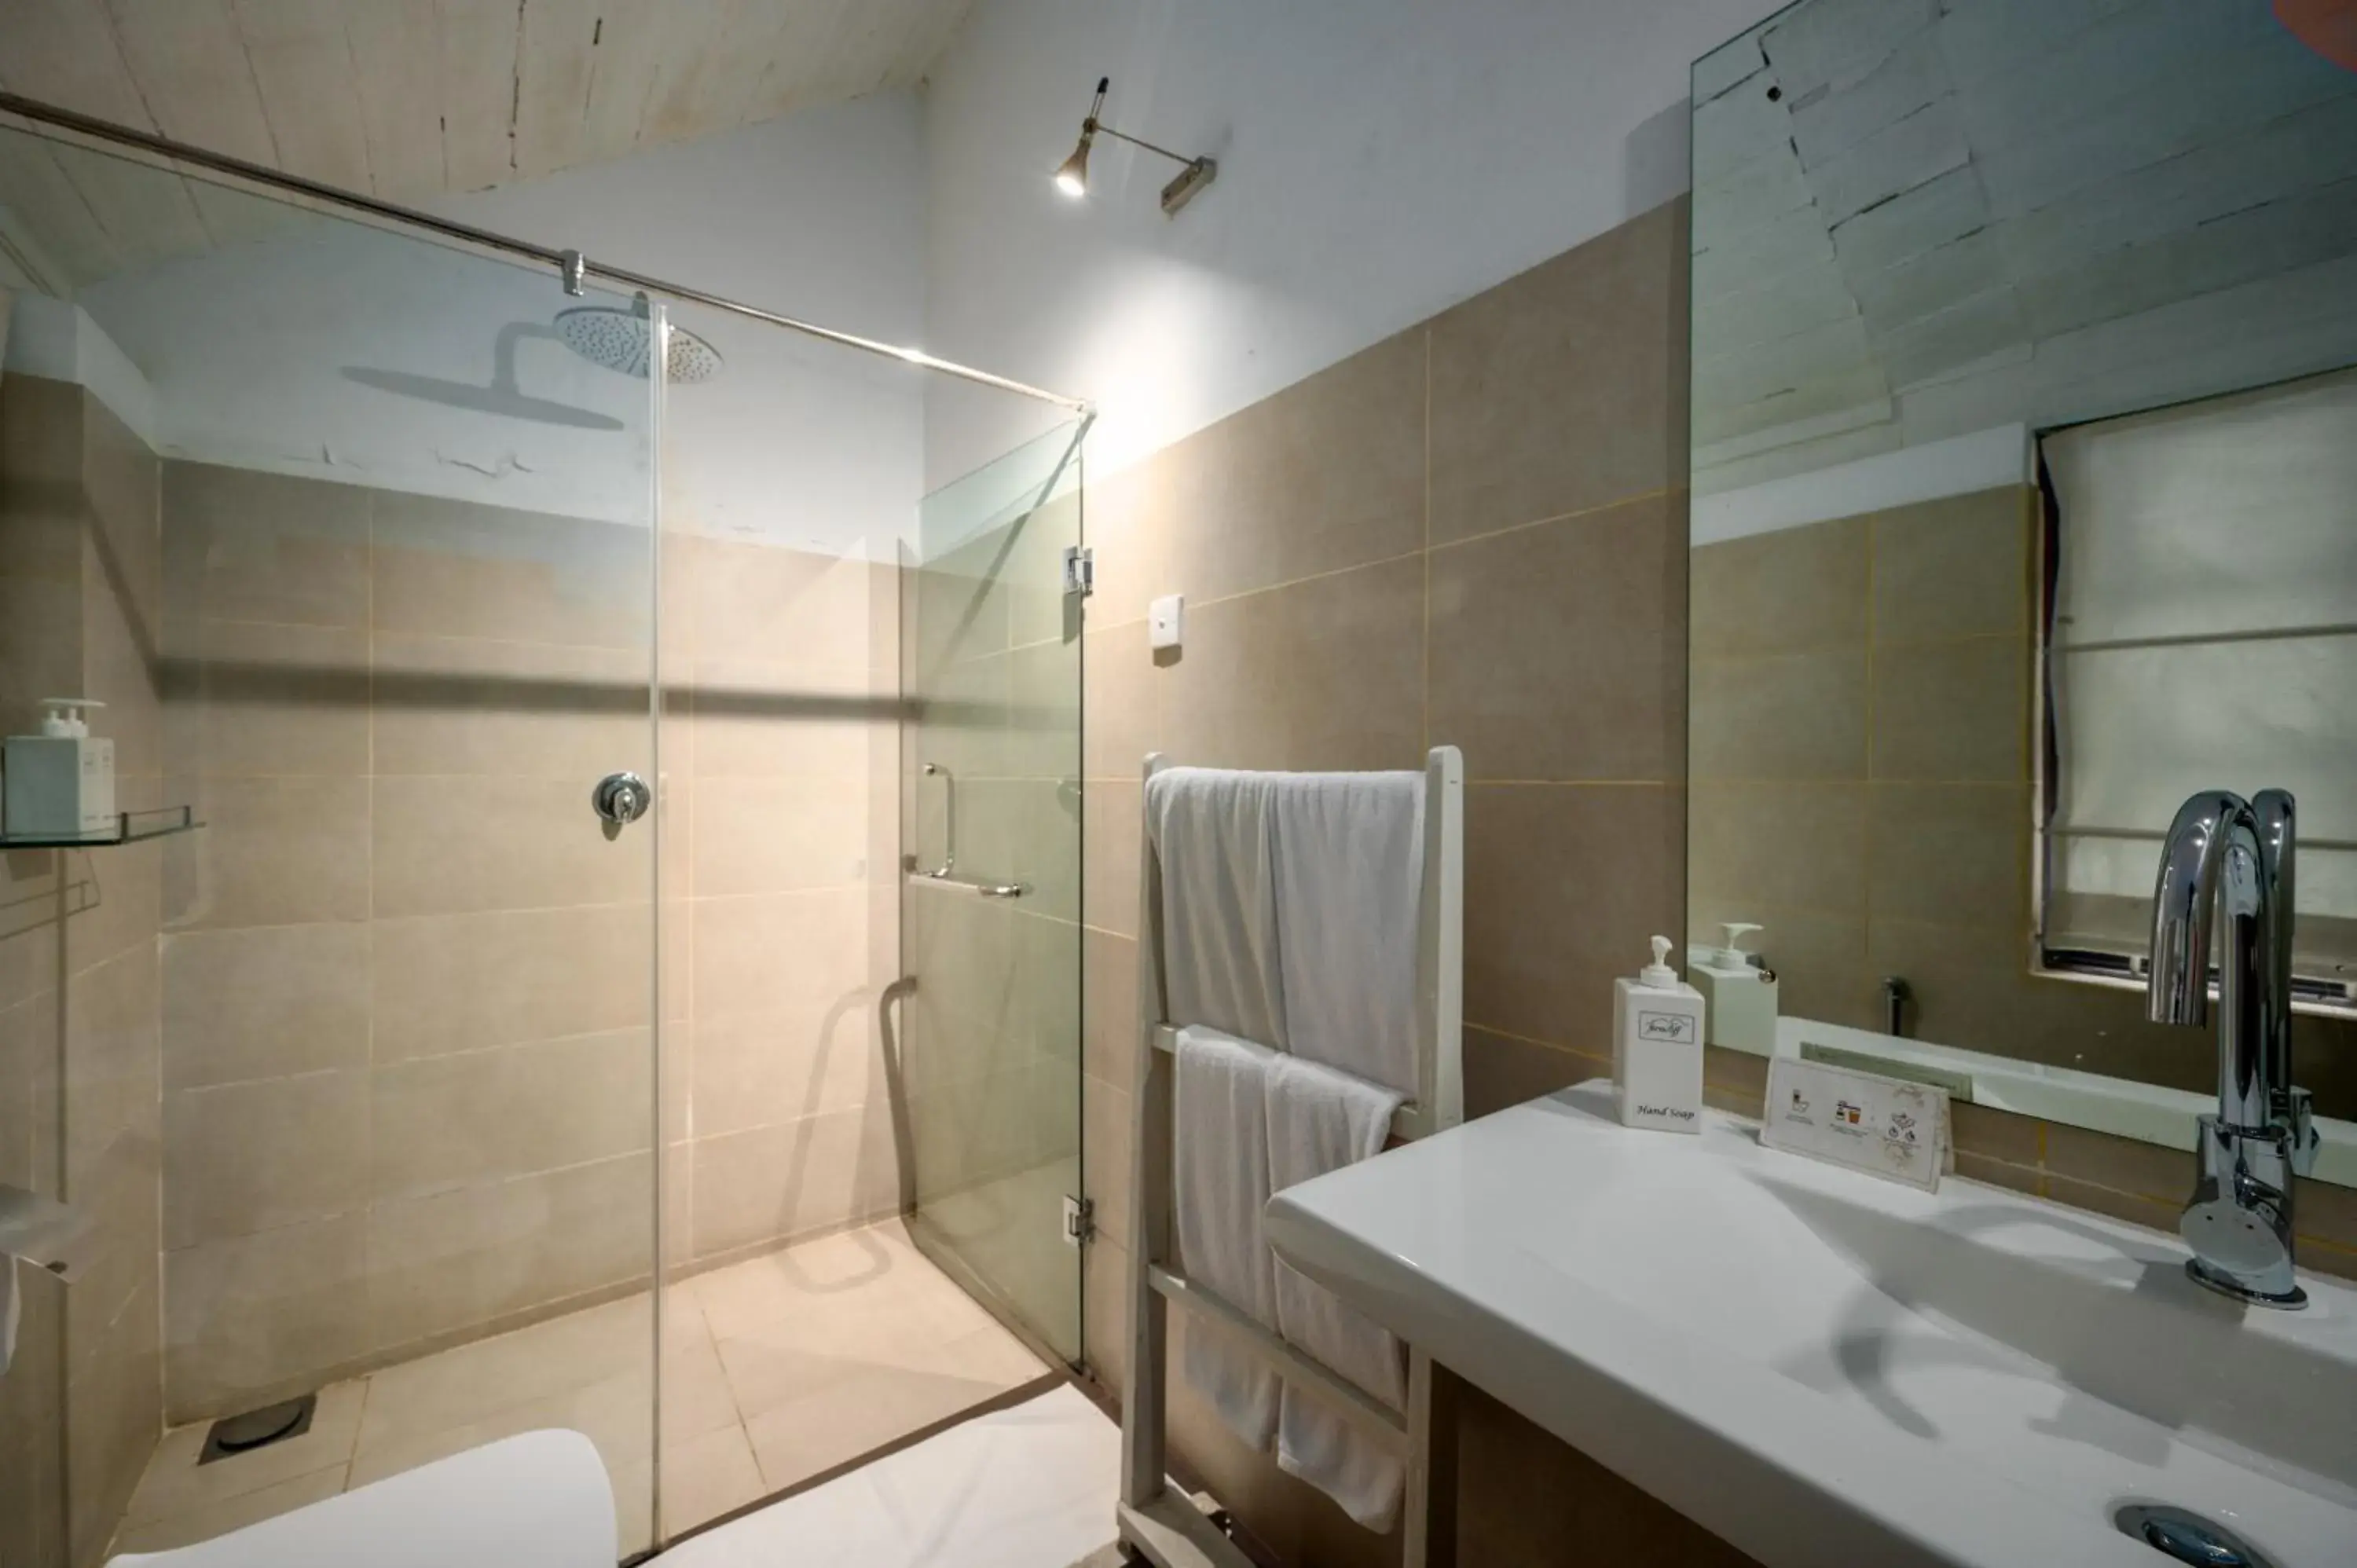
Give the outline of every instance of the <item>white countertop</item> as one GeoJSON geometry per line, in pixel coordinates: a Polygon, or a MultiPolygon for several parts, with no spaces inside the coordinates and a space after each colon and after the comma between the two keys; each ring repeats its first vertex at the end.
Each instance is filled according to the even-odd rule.
{"type": "Polygon", "coordinates": [[[2348,1568],[2357,1545],[2357,1292],[2307,1275],[2315,1304],[2303,1314],[2242,1309],[2191,1284],[2174,1240],[1953,1178],[1935,1196],[1760,1148],[1752,1124],[1713,1112],[1699,1137],[1624,1129],[1611,1119],[1609,1086],[1597,1083],[1538,1100],[1278,1194],[1268,1208],[1268,1236],[1284,1255],[1446,1366],[1772,1568],[1840,1563],[2015,1567],[2029,1562],[2158,1568],[2168,1560],[2112,1527],[2113,1507],[2130,1498],[2178,1505],[2226,1523],[2287,1568],[2348,1568]]]}

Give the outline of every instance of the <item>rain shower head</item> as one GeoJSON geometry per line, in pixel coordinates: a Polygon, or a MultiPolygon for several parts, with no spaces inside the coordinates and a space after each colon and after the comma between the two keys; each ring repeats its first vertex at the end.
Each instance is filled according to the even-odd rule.
{"type": "MultiPolygon", "coordinates": [[[[556,331],[568,347],[582,357],[604,368],[642,379],[648,375],[651,354],[651,323],[643,295],[631,309],[610,306],[577,306],[560,311],[554,321],[556,331]]],[[[670,330],[665,379],[674,384],[700,382],[713,379],[721,371],[722,358],[705,339],[674,325],[670,330]]]]}

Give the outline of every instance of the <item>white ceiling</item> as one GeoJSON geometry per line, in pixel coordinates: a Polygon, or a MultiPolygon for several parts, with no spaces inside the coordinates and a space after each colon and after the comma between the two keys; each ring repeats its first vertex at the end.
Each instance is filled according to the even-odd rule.
{"type": "MultiPolygon", "coordinates": [[[[503,184],[776,118],[798,110],[918,82],[952,38],[971,0],[0,0],[0,88],[355,191],[404,202],[503,184]]],[[[158,177],[9,134],[0,138],[0,273],[60,292],[135,263],[239,238],[260,218],[212,189],[161,190],[158,177]],[[26,279],[27,256],[41,257],[51,277],[26,279]]]]}

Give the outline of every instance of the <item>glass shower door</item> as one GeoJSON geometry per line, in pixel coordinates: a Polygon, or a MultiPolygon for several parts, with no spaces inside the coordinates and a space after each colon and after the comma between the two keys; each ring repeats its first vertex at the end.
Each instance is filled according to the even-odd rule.
{"type": "Polygon", "coordinates": [[[656,1183],[653,823],[601,819],[591,794],[608,774],[653,775],[652,385],[577,352],[565,312],[631,330],[633,300],[564,292],[555,269],[508,262],[0,122],[0,197],[36,276],[16,278],[0,438],[0,732],[25,734],[39,696],[96,698],[124,808],[193,807],[200,828],[149,843],[0,854],[0,1181],[58,1196],[95,1221],[98,1258],[77,1282],[27,1278],[25,1352],[0,1387],[0,1510],[58,1523],[0,1522],[0,1558],[46,1566],[186,1542],[522,1431],[556,1426],[587,1434],[614,1479],[626,1551],[651,1540],[656,1183]],[[307,1396],[307,1427],[196,1468],[212,1422],[307,1396]],[[16,1461],[58,1454],[62,1508],[18,1496],[16,1461]]]}
{"type": "Polygon", "coordinates": [[[1044,1352],[1076,1365],[1082,1351],[1080,1249],[1066,1237],[1066,1199],[1081,1195],[1081,595],[1069,587],[1067,559],[1082,545],[1081,422],[1062,425],[924,499],[912,555],[902,566],[902,952],[912,987],[899,1013],[912,1237],[931,1258],[1044,1352]]]}

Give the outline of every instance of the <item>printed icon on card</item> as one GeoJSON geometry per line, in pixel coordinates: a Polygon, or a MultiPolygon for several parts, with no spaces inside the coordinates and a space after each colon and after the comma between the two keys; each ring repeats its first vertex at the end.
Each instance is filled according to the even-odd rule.
{"type": "Polygon", "coordinates": [[[1860,1124],[1864,1108],[1846,1099],[1836,1101],[1835,1119],[1838,1122],[1853,1126],[1860,1124]]]}

